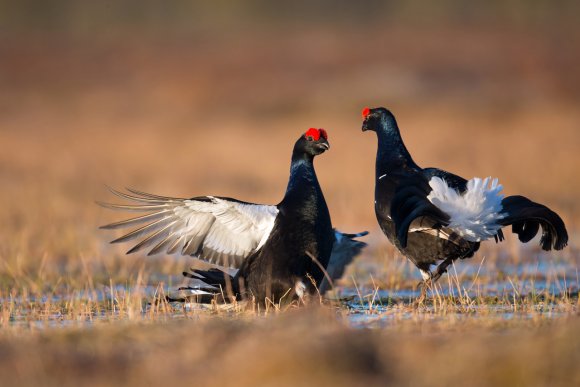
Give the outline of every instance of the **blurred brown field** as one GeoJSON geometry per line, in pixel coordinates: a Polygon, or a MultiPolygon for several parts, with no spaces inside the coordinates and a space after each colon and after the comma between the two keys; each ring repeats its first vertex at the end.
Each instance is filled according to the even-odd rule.
{"type": "MultiPolygon", "coordinates": [[[[0,136],[4,151],[0,155],[1,194],[4,203],[2,245],[7,246],[20,232],[37,233],[40,239],[54,231],[54,238],[70,234],[76,243],[97,245],[105,239],[94,228],[112,217],[92,204],[94,200],[107,198],[105,183],[114,187],[128,186],[169,196],[224,195],[261,203],[276,203],[282,196],[287,181],[289,157],[294,140],[310,126],[328,128],[332,149],[317,160],[316,167],[336,226],[347,231],[362,229],[377,230],[373,209],[373,174],[376,140],[371,133],[360,133],[360,109],[365,106],[387,106],[395,112],[407,144],[419,165],[441,167],[466,177],[496,175],[504,185],[506,194],[522,193],[559,211],[572,231],[572,245],[578,216],[580,121],[578,102],[580,91],[578,28],[518,28],[509,25],[489,26],[484,23],[427,25],[409,29],[404,23],[351,25],[304,22],[294,28],[290,25],[215,26],[179,33],[156,34],[146,29],[118,32],[114,36],[61,31],[47,33],[25,32],[0,40],[0,136]]],[[[52,237],[34,246],[42,251],[45,243],[55,243],[52,237]]]]}
{"type": "Polygon", "coordinates": [[[447,386],[454,385],[487,386],[491,385],[562,386],[578,385],[580,374],[577,365],[580,343],[577,338],[579,324],[578,317],[548,324],[533,319],[517,322],[488,320],[484,323],[467,319],[439,321],[416,319],[382,329],[352,329],[336,319],[335,313],[315,308],[295,311],[266,319],[214,319],[173,320],[161,324],[125,323],[100,325],[93,328],[33,332],[24,338],[0,337],[3,360],[0,364],[0,374],[4,381],[20,385],[77,386],[208,385],[259,385],[288,386],[303,385],[348,386],[356,385],[447,386]]]}
{"type": "MultiPolygon", "coordinates": [[[[376,225],[373,207],[375,135],[360,132],[362,107],[386,106],[396,114],[406,144],[420,166],[437,166],[467,177],[491,175],[500,179],[506,195],[520,193],[547,205],[563,216],[570,233],[570,246],[563,256],[578,265],[580,134],[580,29],[574,16],[580,8],[573,2],[491,2],[486,6],[465,6],[455,0],[437,6],[426,2],[306,2],[281,5],[255,0],[241,6],[219,1],[212,5],[181,1],[166,6],[154,1],[93,3],[61,0],[52,5],[0,2],[0,196],[0,291],[4,305],[9,295],[38,294],[63,288],[70,292],[90,285],[131,282],[145,267],[148,281],[179,274],[190,261],[123,256],[124,249],[107,246],[112,235],[101,232],[96,227],[118,218],[93,204],[111,198],[104,186],[129,187],[169,196],[223,195],[258,203],[276,203],[284,196],[293,142],[309,127],[327,128],[332,149],[316,160],[316,168],[336,227],[344,231],[371,230],[366,260],[392,259],[394,253],[376,225]]],[[[391,332],[357,332],[337,325],[328,332],[316,327],[314,342],[330,339],[330,348],[323,345],[313,353],[361,351],[362,360],[353,373],[355,379],[332,379],[333,384],[348,384],[364,373],[371,384],[390,377],[398,384],[446,384],[466,374],[413,373],[413,357],[444,342],[451,354],[436,356],[434,367],[449,369],[443,358],[461,358],[486,342],[485,332],[464,343],[445,335],[421,341],[427,325],[409,336],[409,350],[398,353],[387,344],[408,345],[391,332]]],[[[93,373],[117,361],[128,366],[127,385],[135,384],[131,355],[94,347],[97,337],[122,341],[122,348],[144,348],[142,338],[127,342],[132,325],[90,332],[88,352],[78,359],[93,373]]],[[[532,352],[534,334],[522,333],[497,346],[499,361],[511,358],[518,375],[498,376],[500,382],[561,382],[561,374],[540,367],[532,374],[515,354],[532,352]]],[[[23,362],[31,348],[41,344],[41,353],[75,353],[76,332],[62,332],[53,340],[41,333],[27,338],[18,332],[0,343],[14,363],[23,362]]],[[[219,329],[253,333],[260,328],[225,322],[217,328],[187,323],[168,326],[177,331],[175,338],[158,325],[135,328],[137,333],[176,345],[179,354],[190,329],[218,335],[219,329]]],[[[561,330],[547,327],[531,356],[535,365],[555,356],[548,343],[574,337],[577,320],[561,330]]],[[[180,358],[162,371],[144,366],[159,359],[153,355],[136,355],[156,383],[189,367],[180,358]]],[[[259,344],[239,345],[226,363],[243,370],[236,360],[241,353],[266,351],[266,339],[256,338],[259,344]]],[[[301,355],[298,347],[285,354],[271,354],[279,370],[301,355]]],[[[48,370],[39,366],[26,380],[26,368],[17,368],[24,381],[33,384],[48,370]]],[[[560,353],[577,359],[578,339],[571,340],[560,353]]],[[[479,358],[485,366],[495,363],[490,350],[479,358]]],[[[346,359],[329,359],[327,375],[346,359]]],[[[275,332],[270,340],[288,341],[289,334],[275,332]]],[[[104,385],[111,381],[103,374],[93,385],[104,385]]],[[[360,274],[364,267],[355,264],[350,273],[360,274]]],[[[222,337],[214,344],[228,351],[222,337]]],[[[513,242],[499,247],[514,252],[513,242]]],[[[272,329],[284,330],[285,319],[272,329]]],[[[64,382],[56,376],[47,385],[64,382]]],[[[568,362],[557,370],[569,372],[568,362]]],[[[198,359],[187,351],[186,360],[198,359]]],[[[202,353],[212,352],[207,342],[202,353]]]]}

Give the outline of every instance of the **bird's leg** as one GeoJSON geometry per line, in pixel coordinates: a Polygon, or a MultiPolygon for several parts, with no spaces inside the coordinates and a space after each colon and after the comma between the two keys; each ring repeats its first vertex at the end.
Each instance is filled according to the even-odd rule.
{"type": "Polygon", "coordinates": [[[435,272],[420,270],[423,280],[417,285],[421,290],[421,294],[417,300],[416,299],[416,304],[420,304],[423,303],[427,295],[428,288],[432,286],[443,274],[447,272],[447,267],[452,264],[453,260],[452,258],[447,258],[440,264],[436,268],[435,272]]]}
{"type": "Polygon", "coordinates": [[[446,258],[442,263],[438,265],[435,271],[436,272],[431,275],[430,282],[432,283],[436,282],[443,274],[447,272],[447,267],[452,264],[454,259],[452,258],[446,258]]]}

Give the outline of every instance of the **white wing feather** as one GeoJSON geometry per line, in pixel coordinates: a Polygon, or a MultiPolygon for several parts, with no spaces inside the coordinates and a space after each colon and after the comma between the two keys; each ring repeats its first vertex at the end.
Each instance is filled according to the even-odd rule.
{"type": "Polygon", "coordinates": [[[247,203],[228,199],[209,196],[190,199],[172,198],[153,195],[130,189],[131,194],[111,190],[115,195],[138,203],[129,205],[98,203],[105,207],[114,209],[150,212],[143,216],[107,225],[102,227],[108,229],[123,228],[147,223],[145,225],[113,241],[115,243],[136,239],[142,240],[127,253],[134,252],[152,246],[148,254],[179,252],[183,255],[193,255],[200,259],[222,266],[236,268],[240,266],[244,259],[263,245],[271,232],[278,210],[276,206],[247,203]]]}

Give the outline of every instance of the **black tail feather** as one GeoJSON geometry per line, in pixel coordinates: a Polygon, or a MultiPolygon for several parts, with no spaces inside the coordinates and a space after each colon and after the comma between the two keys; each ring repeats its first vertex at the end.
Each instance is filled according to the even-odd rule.
{"type": "Polygon", "coordinates": [[[496,235],[494,235],[495,242],[498,243],[504,240],[505,238],[502,229],[499,229],[496,235]]]}
{"type": "Polygon", "coordinates": [[[563,249],[567,245],[568,239],[568,234],[563,221],[557,214],[545,206],[534,202],[523,196],[516,195],[507,197],[502,200],[503,211],[506,215],[499,223],[503,226],[511,225],[513,233],[517,234],[520,241],[526,243],[536,236],[541,226],[542,230],[542,235],[540,241],[541,249],[548,251],[552,249],[559,250],[563,249]]]}
{"type": "Polygon", "coordinates": [[[184,276],[191,278],[197,278],[201,280],[208,285],[216,287],[220,287],[225,288],[228,283],[233,283],[233,277],[229,274],[223,271],[218,269],[212,268],[213,269],[205,270],[191,269],[191,273],[184,272],[184,276]]]}
{"type": "Polygon", "coordinates": [[[324,295],[326,291],[330,290],[332,288],[334,281],[340,279],[343,275],[347,265],[351,263],[355,257],[359,255],[363,249],[367,246],[367,243],[354,239],[355,238],[366,236],[369,231],[365,231],[357,233],[343,233],[335,229],[335,241],[333,245],[331,256],[327,266],[325,269],[329,278],[327,278],[326,274],[319,287],[320,294],[324,295]]]}

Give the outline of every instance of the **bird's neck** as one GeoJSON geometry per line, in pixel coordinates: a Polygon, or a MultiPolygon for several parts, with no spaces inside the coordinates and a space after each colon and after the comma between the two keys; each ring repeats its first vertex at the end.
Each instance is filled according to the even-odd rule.
{"type": "Polygon", "coordinates": [[[378,145],[376,163],[376,176],[377,178],[392,171],[398,171],[408,169],[417,169],[419,168],[412,158],[404,144],[396,123],[393,119],[392,121],[383,122],[381,126],[377,131],[378,145]]]}
{"type": "Polygon", "coordinates": [[[281,204],[289,204],[290,202],[303,201],[321,195],[321,191],[313,165],[313,157],[309,155],[301,153],[293,154],[291,163],[289,180],[286,192],[281,204]]]}

